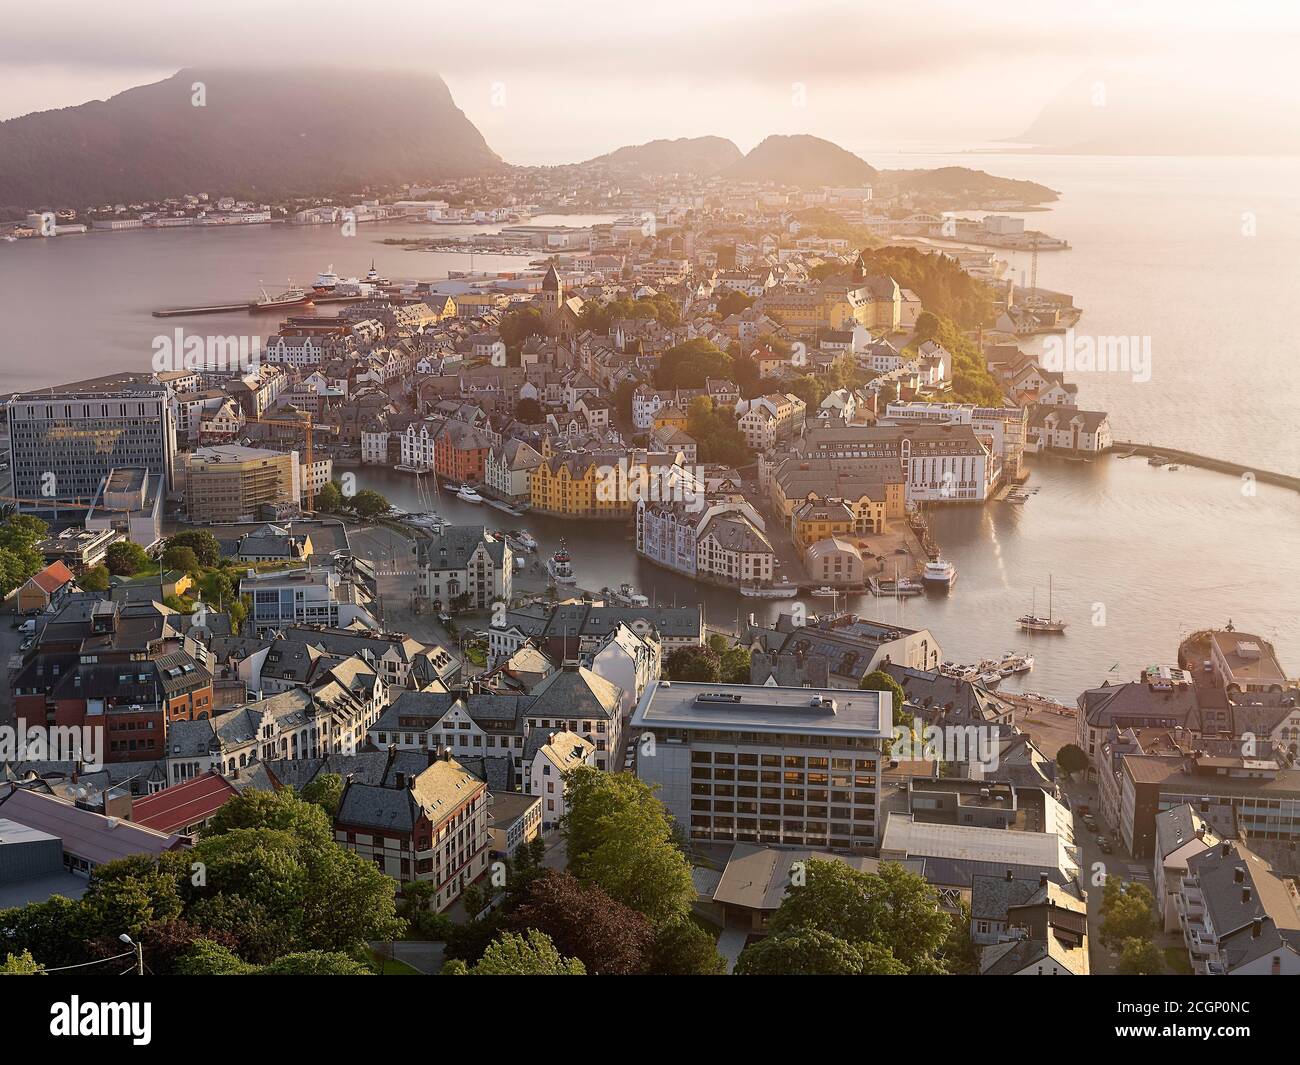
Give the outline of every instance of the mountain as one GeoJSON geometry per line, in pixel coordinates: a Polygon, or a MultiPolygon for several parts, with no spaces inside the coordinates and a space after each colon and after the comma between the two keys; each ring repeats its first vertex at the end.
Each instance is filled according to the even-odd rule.
{"type": "Polygon", "coordinates": [[[471,175],[505,167],[454,101],[445,83],[437,75],[313,68],[185,70],[158,83],[130,89],[107,100],[24,116],[0,123],[0,205],[67,206],[157,198],[207,190],[262,197],[330,190],[351,191],[361,186],[471,175]],[[196,81],[205,85],[205,106],[192,105],[196,81]]]}
{"type": "Polygon", "coordinates": [[[878,172],[859,157],[827,140],[808,135],[774,135],[766,138],[741,159],[726,169],[724,176],[731,179],[798,185],[837,185],[852,186],[872,183],[878,172]]]}
{"type": "Polygon", "coordinates": [[[742,159],[742,153],[732,141],[718,136],[703,136],[693,138],[659,139],[641,145],[627,146],[589,160],[584,165],[604,165],[610,168],[648,174],[691,173],[710,176],[742,159]]]}

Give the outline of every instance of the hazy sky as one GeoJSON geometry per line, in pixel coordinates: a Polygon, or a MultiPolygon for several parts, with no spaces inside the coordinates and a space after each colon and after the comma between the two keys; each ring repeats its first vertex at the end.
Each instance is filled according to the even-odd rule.
{"type": "Polygon", "coordinates": [[[768,133],[812,132],[860,150],[875,142],[926,141],[953,144],[1010,137],[1022,131],[1063,87],[1111,70],[1117,95],[1124,85],[1157,85],[1194,120],[1283,107],[1293,117],[1300,90],[1293,59],[1300,36],[1300,5],[1286,0],[1210,4],[1184,0],[1006,0],[994,6],[962,0],[704,0],[614,0],[603,5],[567,0],[504,0],[479,5],[428,0],[394,0],[375,6],[340,0],[228,0],[179,4],[172,0],[130,0],[108,7],[85,0],[53,0],[29,11],[21,28],[0,37],[0,119],[101,98],[189,66],[303,62],[425,69],[442,73],[458,103],[501,156],[515,163],[564,163],[656,137],[720,134],[747,150],[768,133]]]}

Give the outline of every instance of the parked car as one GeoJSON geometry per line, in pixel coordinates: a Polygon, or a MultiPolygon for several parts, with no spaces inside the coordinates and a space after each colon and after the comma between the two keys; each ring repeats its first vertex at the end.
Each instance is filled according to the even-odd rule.
{"type": "Polygon", "coordinates": [[[1113,853],[1113,848],[1109,840],[1102,836],[1098,836],[1096,840],[1097,845],[1103,854],[1109,854],[1113,853]]]}
{"type": "Polygon", "coordinates": [[[1098,825],[1094,817],[1090,814],[1083,816],[1084,824],[1087,830],[1094,833],[1098,831],[1098,825]]]}

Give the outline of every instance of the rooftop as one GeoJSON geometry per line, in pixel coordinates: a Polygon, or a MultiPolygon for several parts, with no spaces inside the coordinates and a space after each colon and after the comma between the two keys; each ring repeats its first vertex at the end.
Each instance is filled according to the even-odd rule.
{"type": "Polygon", "coordinates": [[[632,718],[631,727],[650,728],[714,729],[884,738],[891,735],[892,723],[887,695],[877,691],[659,681],[647,688],[632,718]]]}

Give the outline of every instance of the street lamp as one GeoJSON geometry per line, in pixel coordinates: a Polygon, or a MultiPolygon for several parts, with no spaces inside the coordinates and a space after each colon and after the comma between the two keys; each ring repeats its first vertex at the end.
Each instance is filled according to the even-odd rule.
{"type": "Polygon", "coordinates": [[[136,974],[144,976],[143,951],[142,944],[134,942],[129,934],[123,933],[119,937],[120,942],[135,949],[136,957],[136,974]]]}

